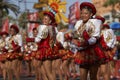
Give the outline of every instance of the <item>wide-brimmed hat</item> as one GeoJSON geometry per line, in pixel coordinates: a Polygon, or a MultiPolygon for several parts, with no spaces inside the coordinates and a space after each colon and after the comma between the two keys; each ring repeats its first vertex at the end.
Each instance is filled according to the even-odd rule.
{"type": "Polygon", "coordinates": [[[103,24],[105,22],[105,18],[101,16],[97,16],[94,18],[101,20],[103,24]]]}
{"type": "Polygon", "coordinates": [[[18,33],[19,33],[19,29],[18,26],[13,24],[13,25],[10,26],[10,28],[12,28],[18,33]]]}
{"type": "Polygon", "coordinates": [[[103,24],[103,28],[108,28],[109,30],[110,26],[107,24],[103,24]]]}
{"type": "Polygon", "coordinates": [[[92,12],[94,16],[96,13],[96,9],[94,5],[92,3],[88,2],[84,2],[80,4],[80,9],[82,10],[83,7],[87,6],[92,9],[92,12]]]}
{"type": "Polygon", "coordinates": [[[53,24],[55,21],[55,16],[52,12],[48,11],[46,11],[42,14],[47,15],[48,15],[52,21],[53,24]]]}

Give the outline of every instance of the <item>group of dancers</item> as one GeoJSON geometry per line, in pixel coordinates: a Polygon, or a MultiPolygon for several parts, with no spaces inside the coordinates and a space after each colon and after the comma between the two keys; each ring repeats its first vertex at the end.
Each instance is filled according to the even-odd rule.
{"type": "Polygon", "coordinates": [[[13,79],[15,75],[16,80],[20,80],[20,74],[22,62],[23,60],[26,61],[27,65],[29,69],[30,73],[34,70],[35,80],[56,80],[58,75],[59,79],[60,80],[70,80],[71,76],[75,77],[76,75],[76,67],[75,65],[79,66],[80,78],[80,80],[88,80],[88,76],[91,80],[100,80],[99,78],[102,76],[104,80],[110,80],[110,64],[113,60],[113,57],[115,53],[116,49],[116,37],[114,33],[112,29],[111,30],[108,24],[104,24],[105,20],[103,17],[99,16],[92,17],[96,14],[96,9],[94,5],[92,3],[88,2],[84,2],[80,4],[80,20],[77,21],[74,27],[74,29],[66,29],[68,28],[58,30],[57,25],[55,20],[55,16],[52,12],[46,11],[42,14],[44,14],[42,21],[42,22],[39,26],[32,29],[32,34],[30,35],[26,35],[26,39],[24,41],[25,35],[23,36],[18,32],[20,32],[18,26],[14,24],[10,25],[9,32],[1,31],[0,36],[1,36],[0,43],[0,65],[2,72],[4,80],[13,80],[13,79]],[[74,74],[73,76],[70,72],[70,68],[74,74]]]}

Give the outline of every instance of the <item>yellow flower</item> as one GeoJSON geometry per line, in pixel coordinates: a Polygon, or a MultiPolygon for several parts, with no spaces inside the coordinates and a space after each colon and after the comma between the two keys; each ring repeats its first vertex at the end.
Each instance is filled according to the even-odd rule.
{"type": "MultiPolygon", "coordinates": [[[[44,11],[49,11],[53,12],[54,15],[55,13],[55,18],[57,23],[60,23],[62,21],[66,23],[68,23],[68,19],[67,18],[64,14],[66,13],[66,3],[67,5],[66,0],[62,1],[64,0],[60,1],[62,0],[48,0],[48,3],[47,1],[43,2],[45,0],[40,0],[40,2],[39,3],[35,3],[34,6],[34,8],[39,9],[40,8],[44,8],[44,11]]],[[[42,12],[41,11],[41,13],[42,13],[42,12]]]]}
{"type": "Polygon", "coordinates": [[[59,23],[63,20],[64,22],[68,23],[68,20],[64,14],[66,13],[66,3],[67,5],[66,0],[65,0],[61,2],[60,0],[48,0],[48,6],[49,4],[48,9],[50,9],[50,12],[52,8],[52,10],[53,14],[55,10],[55,18],[58,24],[59,23]]]}

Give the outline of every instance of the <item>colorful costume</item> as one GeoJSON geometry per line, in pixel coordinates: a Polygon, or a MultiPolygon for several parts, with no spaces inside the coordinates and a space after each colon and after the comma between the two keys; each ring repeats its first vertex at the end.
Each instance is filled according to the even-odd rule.
{"type": "Polygon", "coordinates": [[[9,36],[7,39],[7,43],[6,41],[7,46],[6,46],[8,50],[8,56],[7,56],[9,60],[10,58],[10,60],[18,58],[22,56],[23,55],[18,53],[21,53],[22,49],[22,44],[23,46],[22,41],[22,37],[19,33],[18,35],[19,30],[16,25],[11,25],[11,28],[14,28],[16,30],[17,34],[12,36],[9,36]]]}
{"type": "Polygon", "coordinates": [[[100,60],[104,59],[105,57],[104,53],[101,49],[99,45],[100,30],[101,22],[100,20],[96,19],[89,19],[86,24],[85,23],[84,25],[82,20],[77,21],[76,25],[75,26],[76,34],[74,35],[77,35],[77,39],[79,40],[78,46],[81,47],[82,50],[78,51],[77,58],[75,60],[76,63],[82,65],[86,65],[93,64],[99,61],[100,60]]]}
{"type": "MultiPolygon", "coordinates": [[[[6,48],[6,41],[7,37],[4,39],[6,40],[0,39],[0,60],[1,62],[5,62],[6,61],[7,53],[8,50],[6,48]]],[[[9,35],[8,34],[7,32],[1,32],[0,34],[1,36],[5,34],[5,35],[9,35]]]]}
{"type": "Polygon", "coordinates": [[[58,42],[59,42],[58,46],[59,44],[59,53],[62,57],[63,60],[65,60],[69,58],[72,58],[73,56],[72,50],[71,52],[70,49],[68,46],[70,45],[70,41],[67,40],[65,36],[65,35],[67,32],[68,31],[64,31],[62,32],[61,30],[60,33],[59,31],[56,37],[58,42]]]}
{"type": "Polygon", "coordinates": [[[33,38],[27,38],[27,41],[30,42],[34,42],[38,43],[38,51],[39,55],[36,57],[41,60],[51,59],[52,53],[53,42],[52,44],[53,41],[52,38],[53,40],[52,36],[53,38],[53,31],[52,33],[53,29],[52,26],[40,25],[38,28],[38,33],[37,37],[33,38]]]}
{"type": "MultiPolygon", "coordinates": [[[[101,33],[101,37],[100,40],[101,45],[105,52],[105,54],[107,58],[108,61],[113,59],[113,57],[115,53],[112,52],[112,51],[115,46],[116,42],[116,38],[112,29],[107,29],[103,29],[101,33]]],[[[109,28],[109,25],[105,24],[104,23],[103,27],[108,27],[109,28]]]]}

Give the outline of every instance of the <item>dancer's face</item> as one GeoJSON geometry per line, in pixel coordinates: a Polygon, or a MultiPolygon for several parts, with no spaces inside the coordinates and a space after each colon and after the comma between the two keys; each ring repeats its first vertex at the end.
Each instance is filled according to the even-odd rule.
{"type": "Polygon", "coordinates": [[[7,36],[6,34],[5,34],[4,35],[3,33],[2,38],[4,41],[7,36]]]}
{"type": "Polygon", "coordinates": [[[51,22],[50,17],[46,15],[44,15],[42,22],[44,25],[49,25],[51,22]]]}
{"type": "Polygon", "coordinates": [[[81,15],[80,13],[81,17],[82,21],[83,19],[83,22],[87,22],[92,16],[92,14],[88,9],[84,9],[84,7],[81,11],[81,15]]]}
{"type": "Polygon", "coordinates": [[[16,33],[15,29],[14,28],[10,28],[10,35],[15,35],[16,33]]]}
{"type": "Polygon", "coordinates": [[[33,30],[33,36],[36,37],[38,33],[37,29],[33,30]]]}

